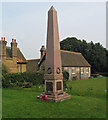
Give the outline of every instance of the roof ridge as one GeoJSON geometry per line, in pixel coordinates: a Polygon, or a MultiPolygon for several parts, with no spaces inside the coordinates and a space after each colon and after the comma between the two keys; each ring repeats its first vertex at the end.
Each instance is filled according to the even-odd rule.
{"type": "Polygon", "coordinates": [[[32,58],[26,61],[37,60],[41,60],[39,59],[32,59],[32,58]]]}
{"type": "Polygon", "coordinates": [[[65,52],[77,54],[82,54],[79,52],[74,52],[65,50],[61,50],[59,51],[65,52]]]}

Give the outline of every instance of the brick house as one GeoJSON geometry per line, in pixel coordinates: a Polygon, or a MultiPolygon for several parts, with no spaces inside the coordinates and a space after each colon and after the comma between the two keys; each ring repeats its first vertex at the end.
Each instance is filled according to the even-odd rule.
{"type": "Polygon", "coordinates": [[[3,64],[9,69],[9,73],[24,72],[26,72],[26,64],[27,64],[26,60],[24,56],[20,50],[21,49],[17,48],[17,44],[16,39],[12,39],[11,46],[12,47],[6,46],[7,42],[5,39],[5,37],[1,37],[0,44],[0,50],[1,48],[0,52],[0,56],[2,60],[2,64],[3,64]]]}

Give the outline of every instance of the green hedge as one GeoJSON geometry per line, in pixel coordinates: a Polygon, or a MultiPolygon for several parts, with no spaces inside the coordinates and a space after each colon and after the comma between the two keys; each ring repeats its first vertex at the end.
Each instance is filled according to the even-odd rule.
{"type": "MultiPolygon", "coordinates": [[[[44,72],[42,71],[36,71],[38,72],[30,73],[26,73],[28,72],[22,73],[7,73],[3,75],[2,76],[2,86],[3,88],[14,87],[21,87],[28,82],[32,85],[39,85],[44,84],[44,72]]],[[[65,89],[67,86],[67,81],[69,78],[69,73],[65,71],[63,71],[63,84],[65,89]]]]}
{"type": "Polygon", "coordinates": [[[2,76],[2,87],[5,88],[16,86],[22,86],[22,83],[27,82],[29,82],[33,84],[33,85],[37,85],[44,84],[44,73],[40,71],[32,73],[25,73],[27,72],[23,73],[8,73],[2,76]]]}

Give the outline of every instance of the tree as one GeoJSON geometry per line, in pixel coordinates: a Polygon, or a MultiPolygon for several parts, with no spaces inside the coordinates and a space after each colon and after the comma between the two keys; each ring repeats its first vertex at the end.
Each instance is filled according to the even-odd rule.
{"type": "Polygon", "coordinates": [[[83,53],[82,54],[89,63],[91,65],[92,69],[91,68],[92,72],[92,73],[101,72],[108,72],[107,66],[108,56],[108,50],[101,45],[100,43],[95,43],[94,45],[93,41],[92,41],[88,43],[84,40],[81,41],[74,37],[72,37],[68,38],[70,37],[67,38],[60,42],[60,45],[62,50],[65,50],[77,52],[83,53]]]}

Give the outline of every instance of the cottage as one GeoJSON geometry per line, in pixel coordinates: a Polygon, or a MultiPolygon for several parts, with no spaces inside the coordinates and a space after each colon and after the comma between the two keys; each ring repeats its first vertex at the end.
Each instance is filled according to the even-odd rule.
{"type": "MultiPolygon", "coordinates": [[[[87,61],[82,55],[81,53],[68,51],[64,50],[60,50],[61,52],[62,69],[63,70],[65,70],[69,72],[69,80],[85,79],[89,78],[91,73],[91,67],[89,63],[87,61]]],[[[28,60],[27,67],[27,71],[30,72],[34,72],[40,69],[43,69],[44,71],[44,67],[46,55],[45,53],[46,51],[44,46],[42,46],[41,50],[40,48],[41,55],[40,59],[38,59],[28,60]]]]}

